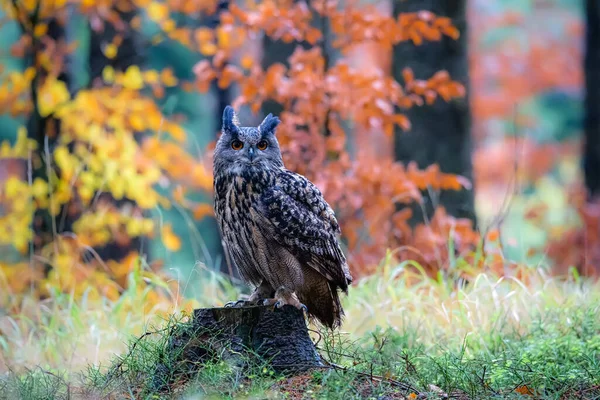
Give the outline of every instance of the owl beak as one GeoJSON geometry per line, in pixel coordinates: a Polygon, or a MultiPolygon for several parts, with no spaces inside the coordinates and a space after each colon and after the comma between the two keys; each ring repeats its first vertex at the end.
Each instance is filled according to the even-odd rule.
{"type": "Polygon", "coordinates": [[[252,146],[248,148],[248,157],[251,162],[252,162],[255,156],[255,150],[252,146]]]}

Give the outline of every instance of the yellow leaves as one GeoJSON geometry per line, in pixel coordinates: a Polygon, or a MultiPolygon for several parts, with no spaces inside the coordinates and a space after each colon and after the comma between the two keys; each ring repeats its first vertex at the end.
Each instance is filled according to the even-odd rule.
{"type": "Polygon", "coordinates": [[[170,87],[176,86],[178,84],[178,80],[175,76],[172,69],[166,68],[159,72],[154,70],[141,71],[139,66],[135,65],[131,65],[125,72],[115,71],[113,67],[109,66],[105,67],[102,72],[103,80],[107,83],[115,83],[129,90],[141,90],[145,85],[149,85],[155,90],[162,90],[163,86],[170,87]]]}
{"type": "Polygon", "coordinates": [[[138,65],[133,65],[128,67],[123,78],[121,82],[125,88],[129,89],[136,90],[142,89],[144,84],[144,80],[140,69],[138,65]]]}
{"type": "Polygon", "coordinates": [[[154,70],[148,70],[143,72],[143,78],[145,82],[151,85],[159,83],[160,76],[158,72],[154,70]]]}
{"type": "Polygon", "coordinates": [[[102,77],[104,82],[109,83],[113,83],[115,80],[115,72],[113,67],[109,65],[109,66],[104,67],[102,71],[102,77]]]}
{"type": "Polygon", "coordinates": [[[25,127],[22,126],[17,129],[17,139],[14,145],[11,148],[9,141],[5,140],[0,145],[0,159],[6,159],[10,158],[17,159],[27,159],[30,155],[29,153],[37,148],[37,143],[35,140],[27,138],[27,132],[25,127]]]}
{"type": "Polygon", "coordinates": [[[163,225],[161,229],[161,235],[163,243],[169,251],[176,251],[180,250],[181,246],[181,240],[178,236],[173,233],[172,228],[170,223],[168,223],[163,225]]]}
{"type": "Polygon", "coordinates": [[[31,193],[34,198],[38,200],[41,200],[48,196],[48,184],[42,179],[38,177],[34,181],[31,187],[31,193]]]}
{"type": "MultiPolygon", "coordinates": [[[[39,282],[43,276],[43,269],[38,267],[33,267],[27,262],[23,263],[9,264],[0,262],[0,292],[12,295],[21,293],[29,289],[35,282],[39,282]]],[[[7,299],[3,299],[0,296],[0,304],[5,304],[7,299]]]]}
{"type": "Polygon", "coordinates": [[[204,27],[202,27],[195,30],[194,35],[195,40],[199,43],[203,43],[212,42],[214,39],[214,31],[211,29],[204,27]]]}
{"type": "Polygon", "coordinates": [[[146,126],[145,120],[144,119],[142,115],[138,113],[132,113],[132,114],[128,116],[128,120],[129,124],[133,129],[135,131],[140,132],[144,130],[146,126]]]}
{"type": "Polygon", "coordinates": [[[61,106],[65,103],[70,100],[70,95],[65,82],[49,77],[39,89],[38,98],[38,109],[41,116],[46,117],[53,113],[61,106]]]}
{"type": "Polygon", "coordinates": [[[31,225],[33,213],[33,204],[31,200],[34,194],[43,199],[45,192],[45,187],[36,181],[35,190],[25,181],[16,174],[9,177],[0,183],[0,206],[3,210],[0,216],[0,245],[11,245],[17,250],[23,254],[27,252],[29,241],[32,237],[31,225]]]}
{"type": "Polygon", "coordinates": [[[211,42],[204,42],[206,43],[201,43],[199,49],[200,53],[206,56],[212,56],[217,53],[218,49],[217,45],[211,42]]]}
{"type": "Polygon", "coordinates": [[[167,4],[154,1],[149,4],[147,8],[147,12],[150,19],[157,22],[161,21],[169,17],[169,9],[167,4]]]}
{"type": "Polygon", "coordinates": [[[62,177],[67,181],[71,181],[73,178],[75,170],[77,166],[77,159],[71,155],[69,151],[66,147],[61,145],[56,148],[54,152],[54,159],[57,165],[60,169],[62,177]]]}
{"type": "Polygon", "coordinates": [[[118,53],[118,49],[117,45],[113,43],[110,43],[103,46],[103,52],[106,57],[110,59],[114,59],[118,53]]]}
{"type": "Polygon", "coordinates": [[[162,21],[160,25],[163,30],[164,31],[168,33],[173,33],[174,30],[175,32],[176,26],[175,20],[169,19],[168,20],[162,21]]]}
{"type": "Polygon", "coordinates": [[[39,38],[39,37],[43,36],[47,33],[48,29],[48,25],[44,23],[38,23],[34,28],[34,36],[39,38]]]}
{"type": "Polygon", "coordinates": [[[207,56],[211,56],[216,54],[218,48],[214,41],[215,39],[215,32],[211,29],[202,27],[195,30],[194,33],[194,38],[198,44],[198,48],[201,54],[207,56]]]}
{"type": "Polygon", "coordinates": [[[176,140],[181,143],[185,142],[186,138],[186,134],[184,129],[179,125],[174,123],[169,123],[167,126],[167,130],[172,137],[176,140]]]}
{"type": "Polygon", "coordinates": [[[219,27],[216,32],[217,32],[217,44],[219,48],[227,49],[231,47],[232,43],[232,35],[231,37],[232,32],[231,29],[225,28],[223,27],[219,27]]]}

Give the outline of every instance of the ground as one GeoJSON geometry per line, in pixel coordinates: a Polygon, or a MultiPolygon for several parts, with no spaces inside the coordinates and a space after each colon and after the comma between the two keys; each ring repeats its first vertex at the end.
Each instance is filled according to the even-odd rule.
{"type": "MultiPolygon", "coordinates": [[[[88,325],[111,319],[100,313],[88,315],[91,320],[82,325],[66,319],[60,329],[31,331],[31,340],[24,349],[13,346],[22,336],[4,337],[0,365],[13,370],[0,377],[0,399],[135,398],[332,398],[349,399],[441,398],[447,395],[453,398],[518,398],[524,396],[549,399],[578,398],[600,398],[600,290],[600,285],[585,281],[577,277],[561,280],[532,269],[525,285],[523,281],[482,274],[461,289],[442,282],[425,279],[417,285],[408,284],[414,277],[391,266],[384,266],[379,275],[363,279],[351,288],[350,295],[344,302],[347,316],[341,331],[332,335],[323,330],[312,333],[321,355],[336,367],[324,368],[293,377],[277,376],[266,363],[252,362],[242,371],[218,359],[202,366],[195,376],[173,376],[171,385],[160,393],[153,389],[152,380],[159,359],[164,364],[169,356],[164,352],[168,328],[182,322],[183,317],[178,314],[153,326],[146,325],[148,318],[129,318],[128,334],[136,329],[148,332],[140,341],[130,334],[130,345],[121,347],[108,339],[99,361],[89,367],[72,355],[59,354],[55,348],[64,349],[67,343],[89,342],[88,325]]],[[[224,303],[231,294],[221,289],[222,299],[213,299],[215,303],[224,303]]],[[[113,332],[115,328],[98,325],[95,329],[113,332]]],[[[23,326],[23,321],[14,321],[16,327],[23,326]]],[[[116,312],[107,306],[106,313],[116,312]]]]}

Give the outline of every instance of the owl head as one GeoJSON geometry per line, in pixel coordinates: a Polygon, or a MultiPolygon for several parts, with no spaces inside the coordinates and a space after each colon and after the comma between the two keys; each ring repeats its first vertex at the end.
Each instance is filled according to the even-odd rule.
{"type": "Polygon", "coordinates": [[[234,109],[230,106],[226,106],[223,113],[222,122],[222,133],[216,145],[214,153],[214,163],[215,171],[238,174],[249,168],[283,167],[283,163],[278,142],[275,136],[275,132],[280,120],[271,114],[267,115],[258,127],[241,127],[234,109]]]}

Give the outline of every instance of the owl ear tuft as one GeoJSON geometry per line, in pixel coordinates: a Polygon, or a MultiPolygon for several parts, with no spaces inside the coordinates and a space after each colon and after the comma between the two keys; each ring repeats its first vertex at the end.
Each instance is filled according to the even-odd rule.
{"type": "Polygon", "coordinates": [[[239,128],[239,121],[234,109],[231,106],[227,105],[223,112],[222,123],[222,127],[223,131],[231,133],[237,133],[239,128]]]}
{"type": "Polygon", "coordinates": [[[275,134],[275,128],[279,125],[280,121],[280,118],[273,116],[270,112],[264,119],[261,123],[258,128],[259,130],[262,134],[271,133],[275,134]]]}

